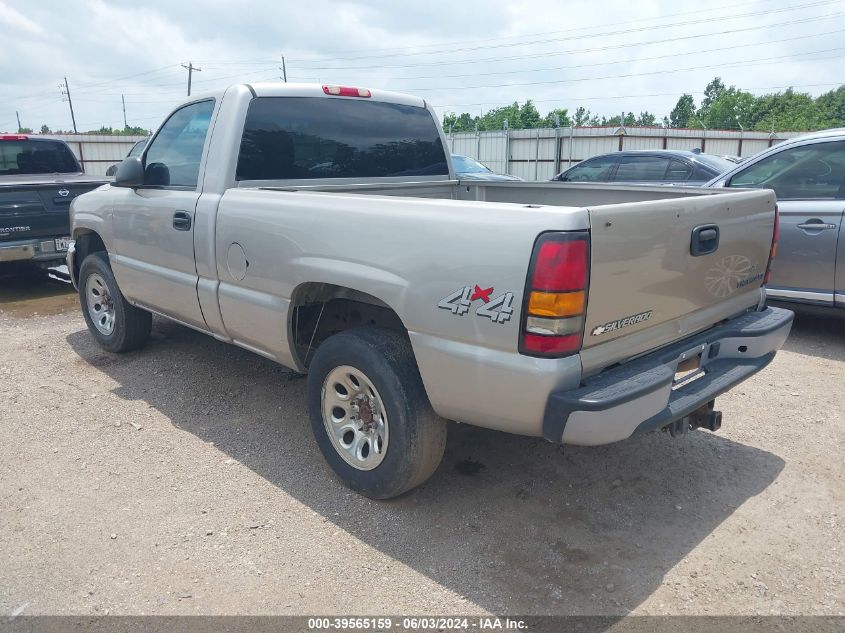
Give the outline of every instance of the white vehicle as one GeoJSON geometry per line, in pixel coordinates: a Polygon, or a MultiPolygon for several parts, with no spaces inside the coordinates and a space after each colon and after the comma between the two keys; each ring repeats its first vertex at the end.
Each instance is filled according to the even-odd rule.
{"type": "Polygon", "coordinates": [[[583,446],[603,444],[662,427],[676,434],[701,426],[716,430],[721,415],[713,409],[715,397],[764,367],[786,339],[793,313],[766,307],[764,285],[770,262],[777,216],[771,191],[727,191],[658,187],[583,186],[551,183],[461,181],[455,177],[443,134],[429,105],[418,97],[359,88],[257,83],[189,99],[167,118],[140,156],[124,159],[113,182],[76,200],[72,209],[73,244],[67,260],[90,332],[104,348],[117,353],[145,345],[154,312],[307,374],[311,426],[325,459],[350,487],[374,498],[391,498],[423,482],[437,468],[446,442],[446,419],[583,446]]]}

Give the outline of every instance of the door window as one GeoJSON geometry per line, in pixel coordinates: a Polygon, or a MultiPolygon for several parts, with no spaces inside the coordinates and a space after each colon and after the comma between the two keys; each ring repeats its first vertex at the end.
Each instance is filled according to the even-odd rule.
{"type": "Polygon", "coordinates": [[[759,161],[732,177],[728,186],[734,187],[772,188],[779,199],[833,199],[845,197],[845,140],[804,145],[775,153],[759,161]]]}
{"type": "Polygon", "coordinates": [[[162,127],[151,143],[145,157],[145,184],[157,186],[175,186],[196,188],[203,149],[214,107],[214,100],[209,100],[188,105],[175,112],[162,127]]]}
{"type": "Polygon", "coordinates": [[[621,182],[640,182],[663,181],[665,180],[669,159],[664,157],[643,155],[644,156],[624,156],[620,159],[620,163],[615,176],[614,181],[621,182]]]}
{"type": "Polygon", "coordinates": [[[666,175],[665,180],[668,182],[684,182],[688,180],[692,172],[692,166],[684,161],[676,160],[671,160],[666,175]]]}
{"type": "Polygon", "coordinates": [[[587,160],[580,163],[563,174],[561,180],[567,182],[603,182],[607,181],[610,173],[616,161],[616,156],[604,156],[587,160]]]}

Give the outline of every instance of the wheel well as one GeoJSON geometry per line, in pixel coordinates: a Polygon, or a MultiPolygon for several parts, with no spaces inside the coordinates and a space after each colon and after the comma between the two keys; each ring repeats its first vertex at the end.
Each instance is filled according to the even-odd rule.
{"type": "Polygon", "coordinates": [[[298,287],[294,293],[291,304],[290,339],[296,360],[302,368],[307,368],[314,353],[320,344],[335,334],[358,327],[373,325],[400,332],[407,336],[407,330],[396,312],[381,300],[369,294],[345,287],[321,283],[307,283],[298,287]]]}
{"type": "Polygon", "coordinates": [[[108,252],[102,239],[96,232],[84,229],[77,231],[74,237],[75,240],[76,254],[74,261],[74,271],[69,271],[77,280],[80,267],[85,258],[90,254],[96,252],[108,252]]]}

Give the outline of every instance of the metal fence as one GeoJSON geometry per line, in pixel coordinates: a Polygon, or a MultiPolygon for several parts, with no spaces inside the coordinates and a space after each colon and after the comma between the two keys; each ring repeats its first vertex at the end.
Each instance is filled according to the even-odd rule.
{"type": "MultiPolygon", "coordinates": [[[[550,128],[446,134],[452,152],[469,156],[482,162],[495,171],[515,175],[527,180],[546,180],[575,163],[599,154],[626,149],[675,149],[690,150],[696,148],[708,153],[749,157],[783,140],[802,134],[798,132],[743,132],[719,130],[679,129],[628,127],[577,127],[573,128],[550,128]]],[[[79,135],[51,135],[45,136],[66,141],[82,164],[86,173],[93,175],[104,175],[110,166],[121,161],[136,142],[146,137],[140,136],[79,135]]]]}
{"type": "Polygon", "coordinates": [[[625,150],[662,149],[690,150],[698,148],[707,153],[748,157],[786,139],[803,134],[799,132],[766,132],[610,126],[606,127],[544,128],[538,129],[492,131],[446,134],[453,153],[467,155],[483,163],[495,171],[518,176],[526,180],[547,180],[570,166],[595,155],[625,150]]]}
{"type": "Polygon", "coordinates": [[[81,163],[84,170],[87,174],[99,176],[104,175],[110,166],[121,161],[127,154],[136,142],[145,138],[144,136],[123,136],[76,134],[45,134],[44,138],[54,138],[67,142],[73,152],[81,163]]]}

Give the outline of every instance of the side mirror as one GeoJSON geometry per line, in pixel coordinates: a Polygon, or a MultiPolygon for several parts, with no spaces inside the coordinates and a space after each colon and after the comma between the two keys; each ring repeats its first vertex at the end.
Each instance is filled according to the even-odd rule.
{"type": "Polygon", "coordinates": [[[117,169],[112,186],[132,188],[139,187],[144,184],[144,168],[141,159],[137,157],[126,157],[120,164],[117,169]]]}

